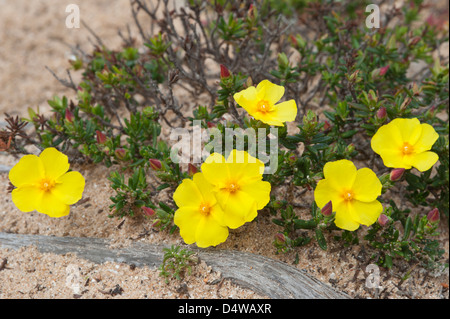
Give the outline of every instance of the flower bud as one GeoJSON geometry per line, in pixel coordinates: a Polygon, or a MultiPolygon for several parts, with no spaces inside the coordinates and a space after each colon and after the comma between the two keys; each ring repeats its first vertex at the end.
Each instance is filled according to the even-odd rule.
{"type": "Polygon", "coordinates": [[[143,206],[142,209],[143,213],[147,216],[151,217],[151,216],[155,215],[155,211],[152,209],[148,207],[143,206]]]}
{"type": "Polygon", "coordinates": [[[295,163],[297,159],[296,155],[292,154],[291,154],[288,159],[289,159],[289,162],[294,163],[295,163]]]}
{"type": "Polygon", "coordinates": [[[385,214],[381,214],[378,219],[378,223],[382,226],[383,226],[383,227],[387,225],[389,221],[389,219],[385,214]]]}
{"type": "Polygon", "coordinates": [[[249,19],[254,19],[256,15],[255,12],[256,10],[253,4],[254,3],[250,4],[250,6],[248,10],[247,15],[249,19]]]}
{"type": "Polygon", "coordinates": [[[65,112],[65,119],[70,123],[72,123],[74,119],[74,114],[67,108],[65,112]]]}
{"type": "Polygon", "coordinates": [[[440,219],[439,209],[435,208],[434,209],[430,211],[427,215],[427,220],[431,223],[435,223],[439,221],[440,219]]]}
{"type": "Polygon", "coordinates": [[[414,37],[409,41],[408,46],[412,47],[416,45],[421,39],[421,37],[419,36],[415,36],[417,37],[414,37]]]}
{"type": "Polygon", "coordinates": [[[126,156],[126,150],[122,148],[119,148],[115,150],[115,156],[118,158],[116,159],[123,160],[126,156]]]}
{"type": "Polygon", "coordinates": [[[284,244],[286,240],[285,237],[285,235],[281,233],[277,233],[275,236],[275,241],[280,244],[284,244]]]}
{"type": "Polygon", "coordinates": [[[224,65],[220,64],[220,75],[221,79],[228,78],[231,76],[230,72],[224,65]]]}
{"type": "Polygon", "coordinates": [[[321,213],[325,216],[331,216],[333,212],[332,203],[332,201],[330,201],[321,209],[321,213]]]}
{"type": "Polygon", "coordinates": [[[161,223],[161,220],[160,219],[156,219],[152,225],[150,226],[153,227],[159,227],[161,223]]]}
{"type": "Polygon", "coordinates": [[[387,115],[386,108],[384,107],[380,107],[377,112],[377,118],[380,119],[385,119],[387,115]]]}
{"type": "Polygon", "coordinates": [[[390,67],[388,64],[387,66],[380,68],[380,70],[379,75],[381,76],[385,75],[388,70],[390,67]]]}
{"type": "Polygon", "coordinates": [[[346,149],[348,153],[352,153],[355,149],[355,145],[352,143],[350,143],[347,147],[346,149]]]}
{"type": "Polygon", "coordinates": [[[398,181],[402,177],[405,170],[404,168],[395,168],[397,169],[393,169],[390,174],[390,180],[393,181],[398,181]]]}
{"type": "Polygon", "coordinates": [[[198,168],[192,164],[190,162],[188,165],[188,172],[189,176],[193,176],[194,174],[198,172],[198,168]]]}
{"type": "Polygon", "coordinates": [[[291,34],[289,37],[290,40],[293,45],[293,46],[297,46],[298,44],[298,42],[296,38],[291,34]]]}
{"type": "Polygon", "coordinates": [[[272,207],[276,209],[283,207],[283,203],[279,200],[274,201],[272,203],[272,207]]]}
{"type": "Polygon", "coordinates": [[[107,138],[105,134],[98,130],[96,130],[96,136],[98,145],[99,144],[105,144],[107,138]]]}
{"type": "Polygon", "coordinates": [[[160,170],[162,167],[162,165],[160,161],[156,159],[149,159],[149,163],[152,169],[155,170],[160,170]]]}

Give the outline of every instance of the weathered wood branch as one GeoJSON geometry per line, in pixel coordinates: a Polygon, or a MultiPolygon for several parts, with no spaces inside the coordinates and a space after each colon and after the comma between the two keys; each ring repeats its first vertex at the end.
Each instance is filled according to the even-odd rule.
{"type": "MultiPolygon", "coordinates": [[[[229,279],[242,287],[249,288],[258,293],[276,299],[340,299],[349,298],[346,294],[338,292],[331,287],[311,277],[304,272],[285,263],[266,257],[244,252],[215,249],[190,249],[196,251],[200,259],[204,260],[213,270],[221,272],[223,278],[229,279]]],[[[59,254],[74,253],[79,257],[95,263],[103,263],[107,261],[134,264],[138,266],[147,266],[151,268],[156,268],[162,263],[164,245],[157,245],[145,243],[135,243],[126,248],[116,249],[111,249],[109,240],[98,238],[57,237],[37,235],[29,235],[5,233],[0,233],[0,247],[12,249],[29,246],[36,246],[40,252],[59,254]]]]}

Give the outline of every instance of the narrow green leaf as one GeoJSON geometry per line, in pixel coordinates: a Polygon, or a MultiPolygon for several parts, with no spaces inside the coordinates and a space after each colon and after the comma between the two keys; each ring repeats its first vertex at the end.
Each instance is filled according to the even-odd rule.
{"type": "Polygon", "coordinates": [[[323,234],[322,230],[320,228],[316,228],[315,232],[316,236],[316,239],[321,249],[326,250],[327,250],[327,243],[323,234]]]}

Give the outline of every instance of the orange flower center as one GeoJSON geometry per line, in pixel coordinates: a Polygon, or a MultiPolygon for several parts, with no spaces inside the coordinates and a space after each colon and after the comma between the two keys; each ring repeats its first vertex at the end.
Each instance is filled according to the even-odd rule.
{"type": "Polygon", "coordinates": [[[257,110],[260,112],[265,113],[270,111],[270,103],[266,100],[260,100],[257,104],[257,110]]]}
{"type": "Polygon", "coordinates": [[[349,190],[350,191],[345,191],[342,195],[343,199],[346,201],[352,201],[354,196],[354,193],[353,192],[349,190]]]}
{"type": "Polygon", "coordinates": [[[413,153],[414,149],[412,145],[411,145],[407,142],[405,142],[402,147],[401,150],[404,156],[405,155],[411,155],[409,154],[413,153]]]}
{"type": "Polygon", "coordinates": [[[227,191],[231,193],[237,192],[236,191],[240,188],[238,184],[234,182],[229,182],[226,187],[227,191]]]}
{"type": "Polygon", "coordinates": [[[41,180],[39,186],[40,189],[45,192],[49,191],[54,187],[55,183],[54,181],[48,178],[45,178],[41,180]]]}
{"type": "Polygon", "coordinates": [[[211,208],[209,204],[207,203],[202,203],[199,208],[199,211],[202,215],[207,216],[210,214],[211,208]]]}

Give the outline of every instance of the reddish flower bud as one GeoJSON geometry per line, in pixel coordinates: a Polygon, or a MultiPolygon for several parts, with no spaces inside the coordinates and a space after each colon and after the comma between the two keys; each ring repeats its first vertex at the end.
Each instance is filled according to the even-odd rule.
{"type": "Polygon", "coordinates": [[[285,241],[285,235],[281,233],[277,233],[275,236],[275,241],[280,244],[281,244],[285,243],[286,239],[285,241]]]}
{"type": "Polygon", "coordinates": [[[151,217],[151,216],[155,215],[155,211],[152,209],[148,207],[143,206],[142,209],[143,213],[147,216],[151,217]]]}
{"type": "Polygon", "coordinates": [[[208,121],[207,123],[206,123],[208,128],[212,128],[216,126],[214,123],[208,121]]]}
{"type": "Polygon", "coordinates": [[[198,172],[198,168],[192,164],[190,162],[188,165],[188,173],[191,177],[192,176],[196,173],[198,172]]]}
{"type": "Polygon", "coordinates": [[[382,76],[386,74],[386,73],[390,67],[388,64],[387,66],[380,68],[380,72],[379,75],[382,76]]]}
{"type": "Polygon", "coordinates": [[[107,138],[105,134],[98,130],[96,130],[96,136],[98,145],[99,144],[105,144],[107,138]]]}
{"type": "Polygon", "coordinates": [[[419,36],[417,36],[415,37],[410,40],[408,45],[411,47],[415,46],[420,40],[422,38],[419,36]]]}
{"type": "Polygon", "coordinates": [[[289,35],[290,40],[294,46],[297,46],[298,44],[298,42],[296,38],[291,34],[290,37],[289,35]]]}
{"type": "Polygon", "coordinates": [[[330,201],[321,209],[321,213],[325,216],[331,216],[333,212],[332,203],[332,201],[330,201]]]}
{"type": "Polygon", "coordinates": [[[378,223],[382,226],[384,227],[389,222],[389,218],[384,214],[381,214],[378,219],[378,223]]]}
{"type": "Polygon", "coordinates": [[[283,203],[281,201],[277,200],[272,203],[272,207],[276,209],[283,207],[283,203]]]}
{"type": "Polygon", "coordinates": [[[150,159],[149,162],[150,165],[153,170],[160,170],[162,167],[162,165],[160,161],[156,159],[150,159]]]}
{"type": "Polygon", "coordinates": [[[331,124],[326,120],[325,120],[323,128],[324,131],[328,131],[331,127],[331,124]]]}
{"type": "Polygon", "coordinates": [[[253,4],[254,3],[250,4],[250,5],[247,15],[249,19],[254,19],[255,17],[255,8],[253,4]]]}
{"type": "Polygon", "coordinates": [[[65,114],[65,118],[68,122],[72,123],[74,119],[74,114],[68,109],[66,109],[65,114]]]}
{"type": "Polygon", "coordinates": [[[440,219],[439,209],[435,208],[434,209],[430,211],[427,215],[427,218],[429,222],[434,223],[438,222],[440,219]]]}
{"type": "Polygon", "coordinates": [[[122,148],[119,148],[115,150],[115,155],[118,159],[123,160],[126,156],[126,150],[122,148]]]}
{"type": "Polygon", "coordinates": [[[393,181],[398,181],[402,177],[405,170],[404,168],[395,168],[397,169],[393,169],[390,174],[390,180],[393,181]]]}
{"type": "Polygon", "coordinates": [[[231,76],[230,72],[224,65],[220,64],[220,76],[223,80],[223,78],[227,78],[231,76]]]}
{"type": "Polygon", "coordinates": [[[377,118],[380,119],[385,119],[387,115],[387,112],[385,107],[380,107],[377,112],[377,118]]]}

